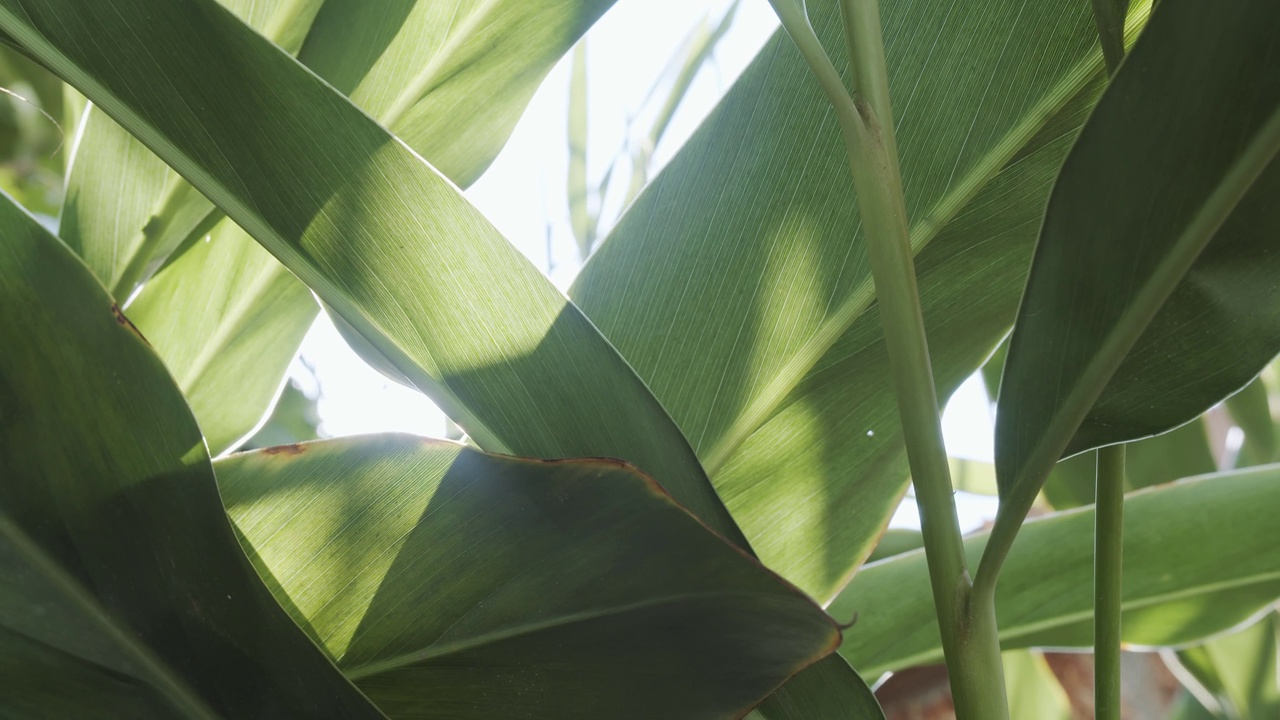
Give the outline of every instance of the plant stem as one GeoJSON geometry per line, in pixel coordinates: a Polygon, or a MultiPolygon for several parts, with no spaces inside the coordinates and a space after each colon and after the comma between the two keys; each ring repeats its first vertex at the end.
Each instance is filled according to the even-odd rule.
{"type": "Polygon", "coordinates": [[[1121,685],[1121,641],[1123,513],[1125,465],[1125,446],[1121,444],[1098,450],[1096,485],[1094,584],[1095,598],[1094,608],[1095,624],[1094,639],[1095,665],[1095,711],[1097,720],[1120,720],[1121,685]]]}
{"type": "Polygon", "coordinates": [[[1125,54],[1124,39],[1125,17],[1129,0],[1092,0],[1094,17],[1108,75],[1114,75],[1125,54]]]}
{"type": "Polygon", "coordinates": [[[954,500],[920,302],[894,134],[882,35],[877,0],[842,0],[845,34],[854,77],[852,96],[819,43],[798,0],[771,0],[784,26],[804,56],[835,109],[845,143],[861,215],[920,517],[928,567],[957,716],[961,720],[998,720],[1009,717],[993,606],[970,605],[971,584],[954,500]]]}

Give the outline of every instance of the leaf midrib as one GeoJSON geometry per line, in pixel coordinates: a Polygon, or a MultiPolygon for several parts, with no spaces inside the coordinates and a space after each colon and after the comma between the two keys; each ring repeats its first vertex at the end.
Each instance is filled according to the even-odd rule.
{"type": "MultiPolygon", "coordinates": [[[[593,610],[565,614],[545,621],[525,623],[514,627],[484,633],[459,641],[429,646],[412,652],[398,654],[379,661],[347,666],[339,660],[338,665],[350,680],[355,681],[442,657],[501,642],[594,620],[623,616],[630,613],[676,605],[697,600],[717,599],[722,601],[767,598],[794,602],[800,600],[774,592],[752,591],[717,591],[682,593],[652,598],[639,602],[593,610]]],[[[831,626],[833,632],[836,627],[832,619],[831,626]]]]}

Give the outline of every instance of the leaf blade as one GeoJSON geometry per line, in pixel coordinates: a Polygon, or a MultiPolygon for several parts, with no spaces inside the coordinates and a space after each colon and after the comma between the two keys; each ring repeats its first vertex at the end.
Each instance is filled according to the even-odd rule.
{"type": "Polygon", "coordinates": [[[684,504],[724,534],[742,540],[684,439],[642,382],[584,316],[459,195],[454,186],[319,79],[255,35],[210,0],[118,13],[57,0],[0,2],[0,25],[165,158],[278,258],[485,447],[542,457],[610,455],[632,461],[658,478],[684,504]],[[106,46],[81,40],[113,28],[121,41],[106,46]],[[167,57],[163,68],[152,63],[153,52],[167,57]],[[158,86],[152,81],[158,73],[170,81],[158,86]],[[201,106],[201,114],[174,110],[201,106]],[[406,227],[415,243],[404,243],[406,227]]]}
{"type": "Polygon", "coordinates": [[[323,441],[230,456],[215,466],[230,514],[282,600],[371,698],[393,715],[417,716],[427,708],[448,708],[459,717],[493,717],[499,708],[519,708],[520,718],[728,717],[744,712],[792,674],[835,649],[839,630],[813,602],[707,530],[649,479],[617,461],[591,460],[544,462],[489,455],[449,442],[390,435],[323,441]]]}

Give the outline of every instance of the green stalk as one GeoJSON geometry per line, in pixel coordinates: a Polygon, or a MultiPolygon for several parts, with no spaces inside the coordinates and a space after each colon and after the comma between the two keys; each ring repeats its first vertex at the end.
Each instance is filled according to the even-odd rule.
{"type": "Polygon", "coordinates": [[[1128,0],[1092,0],[1095,21],[1108,75],[1114,75],[1125,54],[1124,37],[1124,30],[1128,0]]]}
{"type": "Polygon", "coordinates": [[[1094,585],[1095,712],[1097,720],[1121,720],[1121,639],[1123,516],[1125,461],[1125,446],[1121,444],[1100,449],[1097,456],[1094,585]]]}
{"type": "Polygon", "coordinates": [[[854,92],[850,95],[815,35],[799,0],[771,0],[783,25],[807,61],[835,109],[845,143],[862,219],[920,517],[928,567],[957,716],[961,720],[998,720],[1009,717],[993,606],[971,606],[971,586],[942,433],[936,392],[920,304],[894,132],[877,0],[843,0],[841,5],[854,80],[854,92]]]}

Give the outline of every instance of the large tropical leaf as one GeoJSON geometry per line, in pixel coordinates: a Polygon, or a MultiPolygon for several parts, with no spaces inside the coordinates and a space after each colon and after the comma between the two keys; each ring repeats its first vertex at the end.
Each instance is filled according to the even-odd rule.
{"type": "MultiPolygon", "coordinates": [[[[513,85],[535,83],[605,3],[557,2],[487,3],[441,32],[441,3],[419,0],[387,12],[360,12],[352,24],[340,16],[363,4],[327,2],[319,19],[325,26],[308,40],[308,62],[343,77],[367,58],[381,57],[359,85],[358,97],[378,120],[390,123],[388,99],[417,86],[415,101],[431,111],[415,115],[415,146],[430,159],[449,158],[449,177],[465,186],[487,166],[512,129],[503,118],[515,119],[528,101],[526,92],[473,92],[459,97],[460,82],[473,83],[491,75],[476,75],[475,64],[465,73],[427,82],[424,75],[453,67],[457,59],[483,51],[488,74],[502,68],[504,81],[513,85]],[[543,33],[511,32],[524,22],[534,22],[543,33]],[[484,123],[466,121],[478,107],[490,118],[484,123]],[[405,14],[401,26],[387,25],[395,14],[405,14]]],[[[250,432],[264,415],[316,310],[305,289],[267,253],[249,250],[250,240],[225,220],[212,232],[224,249],[194,254],[214,259],[208,269],[194,258],[165,267],[161,289],[144,287],[130,308],[132,316],[175,374],[193,383],[182,383],[215,455],[250,432]],[[166,317],[165,305],[179,305],[188,314],[180,319],[166,317]],[[271,318],[245,328],[240,317],[271,318]],[[219,297],[239,311],[235,316],[223,312],[219,297]]],[[[74,245],[116,257],[116,296],[125,300],[134,286],[199,239],[222,214],[119,125],[94,108],[77,145],[77,161],[71,169],[63,235],[74,245]]],[[[222,0],[222,4],[287,50],[296,50],[320,5],[316,2],[222,0]]]]}
{"type": "Polygon", "coordinates": [[[276,397],[289,364],[316,315],[318,307],[309,290],[236,225],[228,221],[219,223],[213,231],[150,281],[128,309],[129,314],[170,369],[198,419],[211,453],[215,456],[237,445],[261,422],[265,410],[276,397]]]}
{"type": "MultiPolygon", "coordinates": [[[[1185,644],[1235,626],[1280,597],[1280,555],[1272,551],[1280,540],[1273,509],[1280,500],[1280,466],[1271,466],[1206,476],[1139,491],[1126,497],[1124,608],[1125,641],[1145,645],[1185,644]]],[[[1088,647],[1092,642],[1093,512],[1091,506],[1031,520],[1024,526],[1002,572],[997,592],[997,611],[1003,647],[1007,649],[1043,645],[1088,647]]],[[[866,567],[830,607],[837,620],[858,614],[857,631],[849,633],[841,652],[865,675],[943,659],[923,554],[918,550],[866,567]]],[[[988,538],[986,533],[965,540],[970,561],[976,561],[988,538]]]]}
{"type": "Polygon", "coordinates": [[[0,0],[0,28],[84,93],[180,172],[284,263],[401,372],[449,413],[482,447],[532,456],[614,456],[637,463],[708,523],[740,544],[742,539],[681,434],[638,377],[588,321],[439,174],[331,88],[210,0],[155,4],[145,0],[86,5],[70,0],[0,0]]]}
{"type": "MultiPolygon", "coordinates": [[[[775,36],[689,143],[638,199],[584,270],[570,294],[647,382],[693,444],[723,498],[765,562],[822,600],[831,598],[869,552],[907,486],[907,469],[870,274],[843,146],[828,102],[788,37],[775,36]]],[[[881,2],[906,195],[935,373],[944,398],[981,364],[1011,325],[1043,203],[1058,167],[1097,90],[1103,67],[1088,4],[1050,0],[1004,0],[939,5],[925,0],[881,2]]],[[[823,2],[810,7],[818,34],[832,50],[844,47],[837,2],[823,2]]],[[[843,73],[845,52],[831,52],[843,73]]]]}
{"type": "Polygon", "coordinates": [[[1068,158],[1050,200],[1004,372],[997,415],[996,461],[1001,493],[1016,522],[1059,457],[1153,434],[1183,424],[1249,382],[1280,350],[1280,256],[1273,241],[1280,228],[1280,163],[1271,161],[1280,145],[1280,56],[1280,5],[1270,0],[1231,0],[1208,6],[1194,0],[1165,0],[1103,97],[1068,158]]]}
{"type": "Polygon", "coordinates": [[[396,717],[642,719],[739,717],[794,673],[834,649],[840,637],[834,622],[803,594],[709,531],[673,501],[656,483],[620,462],[605,460],[545,462],[488,455],[453,443],[400,435],[315,442],[234,455],[215,465],[221,490],[241,536],[280,599],[379,707],[396,717]]]}
{"type": "Polygon", "coordinates": [[[199,429],[165,369],[83,263],[8,199],[0,201],[0,300],[8,310],[0,318],[0,478],[0,654],[5,668],[0,714],[7,717],[380,717],[277,605],[242,552],[225,515],[199,429]]]}

